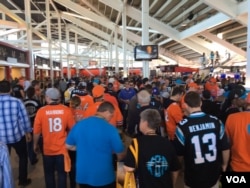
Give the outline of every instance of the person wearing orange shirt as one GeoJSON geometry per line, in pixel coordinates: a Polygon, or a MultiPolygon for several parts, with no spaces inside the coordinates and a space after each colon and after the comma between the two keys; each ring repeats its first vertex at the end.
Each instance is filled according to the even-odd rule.
{"type": "Polygon", "coordinates": [[[164,111],[167,136],[169,140],[173,140],[175,139],[175,135],[177,124],[178,123],[183,119],[183,113],[181,107],[179,103],[182,98],[184,94],[184,90],[182,86],[175,86],[172,91],[170,99],[168,102],[169,105],[168,106],[164,111]]]}
{"type": "Polygon", "coordinates": [[[70,107],[72,111],[72,113],[76,122],[77,122],[84,118],[85,112],[85,111],[81,106],[81,100],[79,96],[73,96],[70,101],[70,107]]]}
{"type": "Polygon", "coordinates": [[[219,90],[219,88],[217,84],[217,82],[215,78],[211,77],[205,84],[205,89],[210,91],[213,98],[214,100],[217,96],[217,94],[219,90]]]}
{"type": "Polygon", "coordinates": [[[95,103],[94,102],[93,98],[87,91],[87,84],[85,82],[81,82],[78,86],[78,87],[74,89],[71,93],[71,99],[74,96],[78,96],[80,98],[81,102],[81,107],[83,111],[84,111],[90,106],[95,103]]]}
{"type": "MultiPolygon", "coordinates": [[[[95,115],[100,104],[104,101],[105,101],[104,97],[104,93],[105,89],[104,87],[100,85],[96,85],[92,90],[92,94],[95,101],[95,103],[93,105],[89,106],[87,110],[85,112],[85,118],[91,116],[95,115]]],[[[123,117],[119,108],[117,105],[113,104],[115,109],[114,114],[114,115],[109,122],[111,124],[118,127],[122,126],[123,122],[123,117]]]]}
{"type": "Polygon", "coordinates": [[[232,170],[232,171],[239,172],[250,172],[250,152],[249,148],[250,138],[250,123],[249,125],[250,119],[250,94],[248,94],[246,102],[246,107],[245,111],[239,112],[229,115],[226,121],[225,128],[226,128],[226,132],[228,136],[231,147],[231,153],[230,166],[232,170]]]}
{"type": "Polygon", "coordinates": [[[107,86],[105,89],[104,97],[104,101],[106,101],[110,102],[114,105],[119,106],[118,102],[116,98],[117,97],[112,96],[109,92],[107,86]]]}
{"type": "Polygon", "coordinates": [[[34,137],[34,151],[39,152],[38,141],[41,134],[43,138],[43,160],[44,172],[46,188],[56,188],[54,187],[66,188],[67,185],[66,180],[67,175],[66,172],[70,170],[68,165],[71,165],[65,162],[69,159],[67,151],[65,145],[65,141],[67,136],[67,132],[72,128],[75,123],[75,121],[70,108],[64,105],[60,104],[60,91],[55,88],[48,88],[45,94],[45,98],[47,105],[39,109],[36,115],[34,123],[34,131],[33,129],[34,137]],[[57,172],[57,187],[55,181],[55,169],[57,172]]]}

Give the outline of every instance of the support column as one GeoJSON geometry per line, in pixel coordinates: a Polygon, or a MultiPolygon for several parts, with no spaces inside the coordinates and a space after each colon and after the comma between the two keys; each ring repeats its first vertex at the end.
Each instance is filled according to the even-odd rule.
{"type": "Polygon", "coordinates": [[[116,63],[115,64],[115,73],[118,74],[119,72],[119,60],[118,47],[117,43],[118,31],[117,32],[118,29],[116,25],[115,30],[115,40],[114,41],[115,45],[114,43],[116,57],[115,58],[116,63]]]}
{"type": "Polygon", "coordinates": [[[34,66],[33,50],[32,45],[32,33],[31,16],[31,10],[30,1],[24,1],[25,3],[25,20],[27,23],[27,41],[28,49],[29,53],[27,53],[28,55],[28,59],[27,57],[30,66],[29,71],[29,77],[28,79],[34,80],[35,78],[35,76],[34,71],[35,73],[34,66]]]}
{"type": "Polygon", "coordinates": [[[60,75],[62,79],[63,77],[63,69],[62,54],[62,39],[61,24],[61,16],[62,15],[58,14],[58,32],[59,38],[60,52],[59,51],[60,55],[59,53],[60,57],[60,70],[61,68],[60,75]]]}
{"type": "Polygon", "coordinates": [[[76,59],[75,57],[75,61],[74,65],[75,63],[76,74],[77,78],[79,75],[79,69],[78,62],[79,64],[78,59],[79,59],[78,52],[78,36],[76,32],[75,35],[75,54],[77,57],[76,59]]]}
{"type": "Polygon", "coordinates": [[[54,85],[54,80],[53,67],[52,52],[52,46],[51,31],[51,23],[50,16],[51,18],[50,13],[50,0],[46,0],[46,15],[47,31],[48,47],[49,54],[50,68],[50,75],[52,86],[54,85]]]}
{"type": "MultiPolygon", "coordinates": [[[[247,40],[247,59],[246,72],[246,76],[245,74],[246,79],[245,84],[247,89],[250,89],[250,28],[248,27],[247,33],[248,31],[247,40]]],[[[248,26],[250,23],[250,15],[248,12],[248,26]]],[[[248,1],[248,10],[250,10],[250,1],[248,1]]]]}
{"type": "MultiPolygon", "coordinates": [[[[143,0],[142,3],[142,45],[148,45],[149,41],[149,26],[148,22],[149,14],[149,0],[143,0]]],[[[143,61],[143,77],[145,77],[149,78],[149,61],[143,61]]]]}
{"type": "Polygon", "coordinates": [[[127,57],[126,53],[127,49],[126,50],[127,46],[126,48],[127,40],[127,33],[126,29],[127,13],[126,3],[124,1],[123,6],[122,19],[122,23],[123,29],[122,27],[123,43],[123,69],[124,73],[123,71],[123,76],[126,77],[128,76],[127,69],[127,64],[126,60],[127,62],[126,57],[127,57]]]}
{"type": "Polygon", "coordinates": [[[67,51],[67,54],[68,52],[67,57],[67,75],[68,81],[71,77],[71,70],[69,66],[69,53],[70,55],[69,50],[70,52],[69,43],[69,30],[67,26],[66,28],[66,35],[67,49],[66,47],[67,51]]]}
{"type": "Polygon", "coordinates": [[[12,75],[12,66],[5,66],[5,71],[4,69],[5,73],[5,77],[9,82],[11,78],[14,79],[14,77],[12,75]]]}

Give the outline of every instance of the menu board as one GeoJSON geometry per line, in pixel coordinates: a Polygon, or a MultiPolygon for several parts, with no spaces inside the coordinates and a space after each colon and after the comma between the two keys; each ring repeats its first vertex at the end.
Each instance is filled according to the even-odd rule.
{"type": "Polygon", "coordinates": [[[18,64],[19,63],[23,63],[27,64],[27,59],[28,51],[21,50],[17,48],[6,43],[0,42],[0,60],[7,61],[8,56],[9,58],[13,58],[17,59],[18,64]]]}
{"type": "Polygon", "coordinates": [[[50,64],[50,60],[46,58],[38,56],[36,56],[36,61],[35,61],[37,66],[40,66],[47,65],[49,68],[50,64]]]}
{"type": "MultiPolygon", "coordinates": [[[[50,59],[38,56],[36,56],[36,65],[39,66],[43,66],[44,68],[44,64],[46,67],[50,67],[50,59]]],[[[53,68],[57,68],[56,67],[60,68],[61,63],[59,62],[53,61],[53,68]]]]}

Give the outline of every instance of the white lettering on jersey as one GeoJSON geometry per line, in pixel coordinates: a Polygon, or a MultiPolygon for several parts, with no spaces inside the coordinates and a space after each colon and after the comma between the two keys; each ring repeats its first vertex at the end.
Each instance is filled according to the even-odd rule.
{"type": "Polygon", "coordinates": [[[197,125],[189,126],[189,130],[191,133],[204,130],[211,129],[215,129],[215,127],[214,123],[205,123],[197,125]]]}
{"type": "Polygon", "coordinates": [[[47,110],[46,113],[46,115],[51,115],[64,114],[64,111],[62,110],[47,110]]]}

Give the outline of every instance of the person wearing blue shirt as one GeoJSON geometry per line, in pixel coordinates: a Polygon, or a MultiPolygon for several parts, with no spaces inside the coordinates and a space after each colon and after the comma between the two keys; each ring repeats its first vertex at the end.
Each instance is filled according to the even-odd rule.
{"type": "Polygon", "coordinates": [[[125,85],[125,88],[121,89],[121,90],[118,95],[118,99],[121,104],[120,107],[123,115],[124,123],[123,121],[123,126],[124,130],[127,128],[126,121],[128,114],[128,107],[129,103],[132,98],[132,97],[136,95],[136,90],[134,89],[134,85],[132,81],[126,81],[124,85],[125,85]]]}
{"type": "Polygon", "coordinates": [[[8,149],[5,143],[1,142],[0,143],[0,162],[1,166],[0,171],[0,187],[3,188],[14,188],[14,184],[12,172],[10,161],[8,150],[8,149]]]}
{"type": "Polygon", "coordinates": [[[76,181],[80,186],[80,188],[100,187],[111,188],[116,188],[114,165],[113,164],[113,155],[116,154],[118,160],[122,159],[124,155],[124,147],[122,141],[116,128],[107,122],[112,118],[114,111],[114,106],[109,102],[103,102],[99,107],[95,116],[90,117],[82,120],[77,123],[70,131],[66,140],[66,145],[69,150],[76,150],[76,181]]]}
{"type": "Polygon", "coordinates": [[[19,158],[19,185],[24,186],[31,184],[31,179],[27,179],[27,165],[28,161],[27,148],[26,141],[31,142],[31,135],[30,133],[32,130],[28,114],[24,105],[22,101],[10,95],[11,91],[11,86],[10,82],[4,80],[0,82],[0,141],[4,142],[8,146],[9,152],[12,146],[15,150],[19,158]]]}

